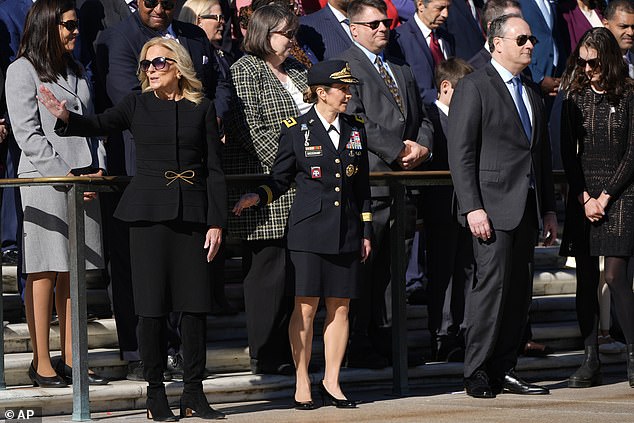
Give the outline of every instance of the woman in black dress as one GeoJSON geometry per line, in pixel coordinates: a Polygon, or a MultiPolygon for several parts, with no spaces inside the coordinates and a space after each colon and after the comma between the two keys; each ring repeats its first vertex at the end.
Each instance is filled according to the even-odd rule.
{"type": "Polygon", "coordinates": [[[100,115],[82,116],[67,111],[64,101],[59,102],[48,89],[42,86],[40,100],[57,119],[56,131],[61,135],[81,134],[94,135],[129,129],[134,136],[137,151],[136,164],[137,172],[126,189],[115,212],[115,217],[130,223],[130,245],[135,312],[139,317],[139,347],[144,366],[144,376],[148,383],[147,416],[157,421],[177,421],[169,407],[163,383],[163,370],[167,357],[165,331],[167,314],[172,311],[183,312],[180,327],[183,346],[184,389],[180,401],[180,417],[195,416],[211,419],[223,418],[224,414],[209,407],[202,386],[206,361],[206,315],[211,309],[211,288],[208,280],[207,263],[213,259],[219,247],[226,218],[226,186],[219,158],[220,145],[214,105],[202,94],[202,83],[198,80],[189,54],[176,40],[157,37],[147,42],[140,53],[139,71],[142,93],[132,93],[119,104],[100,115]]]}
{"type": "Polygon", "coordinates": [[[634,186],[631,179],[634,174],[634,87],[616,40],[606,28],[594,28],[585,33],[569,61],[563,84],[565,95],[562,113],[561,152],[569,188],[563,238],[560,254],[575,257],[577,278],[576,308],[580,327],[585,346],[585,358],[583,364],[569,379],[569,387],[588,387],[602,383],[597,340],[599,315],[598,310],[599,256],[605,256],[605,279],[612,292],[617,316],[626,338],[628,351],[627,371],[630,386],[634,387],[634,295],[631,281],[627,277],[627,261],[634,253],[634,186]]]}
{"type": "Polygon", "coordinates": [[[288,247],[295,280],[295,306],[289,327],[289,336],[296,369],[296,387],[294,399],[296,408],[306,410],[315,408],[312,398],[308,367],[311,355],[314,319],[320,297],[325,297],[326,315],[324,331],[325,373],[319,388],[324,401],[341,408],[355,408],[356,404],[345,397],[339,384],[339,371],[348,340],[348,313],[350,298],[358,298],[360,287],[360,267],[370,254],[371,222],[368,159],[363,119],[343,113],[351,96],[348,85],[359,83],[351,74],[346,61],[334,60],[315,64],[308,73],[308,88],[304,95],[304,101],[315,104],[305,115],[284,120],[276,159],[271,172],[271,181],[259,187],[255,193],[244,194],[232,211],[238,215],[247,207],[269,204],[286,192],[294,180],[298,191],[287,222],[288,247]]]}

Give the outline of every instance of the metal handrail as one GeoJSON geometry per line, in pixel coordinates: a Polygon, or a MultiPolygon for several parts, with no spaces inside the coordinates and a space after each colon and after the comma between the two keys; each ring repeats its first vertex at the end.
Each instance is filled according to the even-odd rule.
{"type": "MultiPolygon", "coordinates": [[[[13,187],[42,185],[69,187],[68,196],[70,263],[70,280],[72,324],[73,384],[73,421],[90,420],[88,372],[87,354],[88,349],[86,310],[85,257],[84,248],[76,248],[82,244],[85,236],[83,192],[97,191],[101,192],[116,191],[128,184],[131,178],[119,176],[84,177],[57,177],[0,179],[0,187],[13,187]]],[[[392,283],[392,324],[393,394],[398,395],[406,395],[409,391],[407,369],[406,305],[405,290],[405,262],[401,259],[405,254],[405,208],[407,187],[424,186],[452,185],[449,171],[400,171],[398,172],[370,172],[370,181],[372,186],[389,186],[392,200],[392,215],[396,217],[391,233],[391,272],[393,281],[403,281],[403,283],[392,283]]],[[[252,187],[268,179],[268,175],[258,174],[245,174],[241,175],[226,175],[227,185],[252,187]]],[[[5,389],[4,370],[4,329],[0,333],[0,389],[5,389]]],[[[555,183],[565,183],[564,173],[556,170],[553,174],[555,183]]],[[[0,322],[3,322],[3,304],[0,300],[0,322]]],[[[0,281],[2,280],[2,270],[0,261],[0,281]]],[[[2,294],[2,284],[0,283],[0,298],[2,294]]]]}

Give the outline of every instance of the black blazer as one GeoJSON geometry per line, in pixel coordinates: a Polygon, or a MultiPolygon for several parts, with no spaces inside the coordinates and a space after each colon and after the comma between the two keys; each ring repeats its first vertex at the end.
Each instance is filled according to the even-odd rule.
{"type": "Polygon", "coordinates": [[[367,146],[362,118],[340,114],[340,142],[337,150],[313,108],[309,112],[297,118],[285,120],[281,132],[278,152],[271,173],[271,182],[258,188],[261,206],[270,203],[286,192],[294,180],[296,187],[296,196],[289,215],[287,230],[288,249],[296,251],[304,251],[322,254],[333,254],[359,252],[362,238],[370,239],[372,234],[367,146]]]}
{"type": "MultiPolygon", "coordinates": [[[[140,84],[137,75],[138,58],[144,44],[152,38],[161,35],[142,24],[137,11],[119,24],[108,29],[104,38],[107,42],[108,72],[106,78],[106,91],[113,104],[117,104],[131,92],[140,90],[140,84]]],[[[192,24],[174,20],[172,26],[180,44],[184,46],[191,56],[197,76],[203,84],[207,98],[214,99],[216,76],[214,70],[214,60],[211,53],[210,44],[203,30],[192,24]]]]}
{"type": "Polygon", "coordinates": [[[152,91],[141,94],[129,94],[121,103],[102,114],[83,116],[72,113],[67,126],[58,120],[55,131],[60,135],[103,135],[107,133],[129,129],[134,137],[137,154],[136,161],[137,173],[126,189],[114,214],[117,218],[128,222],[143,221],[158,222],[179,219],[190,222],[205,223],[210,226],[225,227],[226,215],[226,185],[219,158],[220,146],[214,104],[206,98],[198,105],[184,99],[177,102],[158,99],[152,91]]]}
{"type": "Polygon", "coordinates": [[[551,165],[551,152],[544,109],[538,87],[522,76],[523,84],[529,96],[533,117],[532,140],[528,140],[523,128],[514,102],[505,84],[496,69],[489,63],[486,67],[467,75],[458,82],[452,100],[447,139],[448,143],[449,163],[457,199],[459,220],[465,225],[465,214],[477,209],[484,209],[490,218],[494,229],[511,230],[518,226],[523,215],[530,183],[531,169],[534,175],[538,216],[555,209],[554,192],[551,165]]]}

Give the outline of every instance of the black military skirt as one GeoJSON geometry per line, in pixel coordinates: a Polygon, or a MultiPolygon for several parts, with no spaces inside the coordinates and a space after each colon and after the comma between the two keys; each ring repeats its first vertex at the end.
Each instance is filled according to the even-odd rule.
{"type": "Polygon", "coordinates": [[[131,264],[135,309],[136,315],[148,317],[158,317],[167,315],[171,311],[205,313],[211,311],[211,286],[208,275],[207,250],[203,248],[207,229],[205,224],[185,222],[177,220],[166,222],[135,222],[130,225],[130,242],[131,264]]]}
{"type": "Polygon", "coordinates": [[[295,282],[295,296],[319,297],[358,298],[360,294],[360,275],[361,271],[360,252],[334,255],[330,255],[299,251],[290,251],[290,259],[293,266],[293,274],[295,282]]]}

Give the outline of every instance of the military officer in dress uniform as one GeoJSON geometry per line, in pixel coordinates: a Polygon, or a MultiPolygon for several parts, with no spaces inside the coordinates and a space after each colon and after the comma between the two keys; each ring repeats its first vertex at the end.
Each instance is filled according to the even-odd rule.
{"type": "Polygon", "coordinates": [[[308,370],[312,344],[312,327],[320,297],[324,297],[327,311],[324,333],[325,369],[324,378],[319,387],[324,404],[331,404],[341,408],[355,408],[355,402],[347,399],[339,386],[339,372],[348,340],[348,313],[350,298],[358,298],[360,290],[360,269],[371,251],[370,239],[372,234],[367,146],[363,119],[343,113],[351,96],[348,85],[358,83],[346,62],[341,59],[316,63],[308,73],[308,88],[304,94],[304,101],[315,104],[305,115],[283,121],[276,161],[272,169],[270,182],[259,187],[255,193],[245,194],[235,206],[233,212],[239,215],[247,207],[274,202],[295,181],[297,192],[288,220],[287,237],[295,283],[295,307],[290,323],[289,334],[296,370],[295,408],[306,410],[316,408],[312,400],[308,370]]]}

